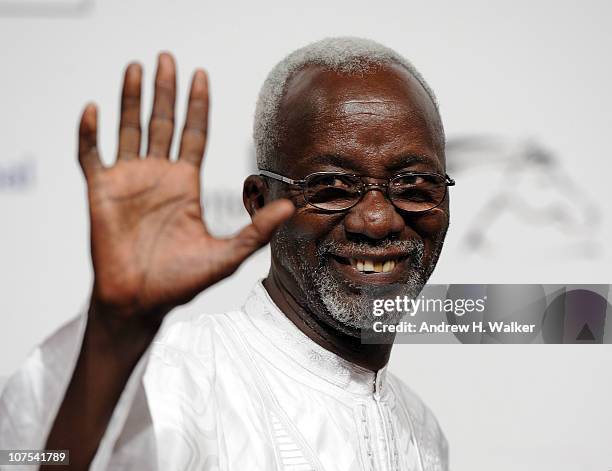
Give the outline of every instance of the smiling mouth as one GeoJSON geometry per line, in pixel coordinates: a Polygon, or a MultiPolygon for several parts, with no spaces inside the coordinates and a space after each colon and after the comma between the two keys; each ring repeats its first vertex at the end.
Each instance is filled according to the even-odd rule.
{"type": "Polygon", "coordinates": [[[333,258],[340,263],[344,265],[349,265],[358,272],[364,274],[386,273],[390,273],[407,257],[399,257],[383,259],[379,258],[374,259],[365,257],[351,258],[334,255],[333,258]]]}

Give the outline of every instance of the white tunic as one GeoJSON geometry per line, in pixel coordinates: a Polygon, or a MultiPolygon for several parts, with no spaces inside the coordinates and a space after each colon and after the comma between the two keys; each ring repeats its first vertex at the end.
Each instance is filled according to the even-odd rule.
{"type": "MultiPolygon", "coordinates": [[[[433,415],[408,388],[384,368],[375,373],[357,366],[324,349],[303,334],[273,303],[262,284],[258,282],[240,311],[216,315],[202,315],[192,320],[174,323],[161,331],[134,371],[119,401],[91,467],[96,470],[225,470],[240,471],[373,470],[440,471],[448,469],[446,442],[433,415]]],[[[84,331],[85,316],[81,316],[61,329],[34,351],[23,368],[9,380],[0,400],[0,449],[42,449],[72,373],[84,331]]]]}

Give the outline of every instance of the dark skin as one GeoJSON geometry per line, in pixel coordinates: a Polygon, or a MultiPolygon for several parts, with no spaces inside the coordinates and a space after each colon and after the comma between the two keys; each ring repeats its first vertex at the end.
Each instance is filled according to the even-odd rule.
{"type": "MultiPolygon", "coordinates": [[[[445,173],[444,144],[437,127],[438,117],[433,103],[420,84],[402,66],[392,66],[361,77],[327,71],[319,66],[309,66],[294,75],[289,82],[280,113],[281,119],[286,125],[279,151],[280,156],[273,164],[272,170],[298,180],[316,171],[342,171],[384,179],[405,171],[424,171],[445,173]]],[[[381,191],[369,191],[359,203],[348,211],[328,214],[304,203],[300,190],[276,181],[265,181],[259,176],[251,176],[245,183],[245,205],[252,216],[269,202],[280,197],[290,197],[298,209],[286,224],[286,232],[306,247],[307,265],[313,271],[319,263],[316,246],[326,240],[343,243],[355,240],[366,241],[375,248],[380,241],[420,239],[425,245],[425,260],[435,259],[434,242],[445,235],[448,225],[448,199],[439,207],[422,214],[406,214],[396,209],[381,191]]],[[[276,304],[304,333],[325,348],[356,364],[375,371],[388,363],[392,344],[362,344],[359,333],[348,334],[335,328],[325,310],[305,305],[305,288],[289,270],[273,238],[272,243],[272,266],[264,284],[276,304]]],[[[401,275],[374,280],[372,275],[360,276],[352,278],[365,283],[372,282],[396,283],[401,281],[401,275]]],[[[346,276],[346,270],[339,271],[338,277],[346,276]]],[[[342,253],[348,257],[355,253],[342,253]]]]}
{"type": "MultiPolygon", "coordinates": [[[[187,302],[213,284],[232,274],[247,257],[270,241],[281,224],[308,247],[308,264],[316,264],[316,242],[326,238],[342,240],[361,236],[370,240],[418,237],[425,241],[426,255],[432,257],[431,242],[446,230],[449,215],[446,205],[418,217],[400,215],[379,191],[370,191],[357,206],[345,213],[325,216],[302,203],[297,193],[253,175],[245,181],[244,200],[253,222],[232,238],[220,239],[208,234],[200,206],[200,169],[206,141],[208,106],[208,81],[203,70],[194,72],[178,159],[172,162],[168,157],[174,127],[175,65],[171,55],[161,54],[156,75],[154,104],[149,125],[147,152],[141,152],[140,100],[142,70],[136,63],[127,67],[124,81],[117,161],[111,168],[102,166],[96,146],[97,114],[93,104],[84,108],[79,131],[79,160],[87,181],[91,227],[91,242],[94,282],[83,346],[65,396],[48,437],[46,449],[70,449],[71,469],[87,469],[93,458],[115,406],[135,365],[153,340],[165,315],[174,307],[187,302]]],[[[294,76],[281,108],[288,127],[279,153],[293,158],[279,159],[274,170],[298,178],[314,171],[337,168],[338,163],[318,161],[314,156],[330,154],[342,156],[341,167],[382,179],[401,169],[444,170],[443,147],[436,139],[431,119],[437,119],[432,102],[410,75],[393,67],[361,79],[308,68],[294,76]],[[427,159],[406,166],[405,155],[416,153],[427,159]]],[[[304,306],[302,289],[286,268],[273,241],[271,269],[264,285],[281,310],[313,340],[350,361],[375,370],[387,363],[391,346],[362,346],[357,337],[333,329],[323,311],[312,312],[304,306]]]]}

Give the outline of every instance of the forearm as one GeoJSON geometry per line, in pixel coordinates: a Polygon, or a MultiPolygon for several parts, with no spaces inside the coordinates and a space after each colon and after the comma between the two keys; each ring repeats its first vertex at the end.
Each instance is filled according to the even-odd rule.
{"type": "Polygon", "coordinates": [[[125,386],[133,370],[155,336],[161,322],[141,317],[133,319],[115,319],[105,314],[101,308],[92,306],[89,312],[87,325],[80,353],[72,377],[48,438],[45,449],[70,449],[71,469],[87,469],[94,456],[125,386]]]}

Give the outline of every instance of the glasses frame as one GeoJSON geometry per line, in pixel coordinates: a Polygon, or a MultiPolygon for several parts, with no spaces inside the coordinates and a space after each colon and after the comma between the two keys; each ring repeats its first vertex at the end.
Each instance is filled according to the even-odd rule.
{"type": "Polygon", "coordinates": [[[439,207],[443,203],[447,196],[448,192],[448,187],[455,186],[455,180],[451,178],[448,174],[442,174],[434,172],[404,172],[387,179],[386,183],[366,183],[363,178],[372,178],[365,176],[356,174],[341,172],[315,172],[308,175],[303,179],[296,180],[277,173],[262,169],[258,169],[260,176],[268,177],[291,185],[300,186],[304,199],[306,203],[320,210],[328,212],[337,212],[346,211],[357,205],[363,198],[368,191],[376,190],[383,191],[386,197],[393,205],[393,206],[401,211],[413,213],[423,213],[439,207]],[[421,211],[410,211],[397,206],[389,194],[389,187],[392,181],[398,178],[409,176],[422,176],[420,175],[432,176],[436,176],[444,179],[445,189],[444,195],[441,199],[439,203],[432,207],[421,211]],[[309,201],[306,191],[306,185],[309,179],[321,175],[340,175],[359,178],[363,186],[359,188],[359,198],[350,206],[346,208],[338,209],[321,208],[309,201]]]}

